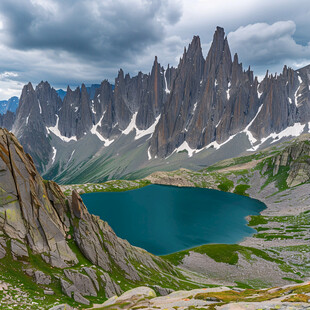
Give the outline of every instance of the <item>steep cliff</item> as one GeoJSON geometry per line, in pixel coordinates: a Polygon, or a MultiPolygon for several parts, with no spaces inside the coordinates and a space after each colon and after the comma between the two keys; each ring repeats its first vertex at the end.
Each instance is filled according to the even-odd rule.
{"type": "Polygon", "coordinates": [[[10,272],[14,269],[14,276],[24,280],[25,289],[31,289],[32,284],[36,289],[38,297],[43,294],[43,290],[50,292],[55,300],[59,298],[63,299],[65,295],[82,304],[90,304],[89,296],[96,297],[100,300],[120,293],[126,289],[146,283],[153,286],[163,279],[164,291],[170,288],[187,287],[186,282],[182,284],[181,275],[168,263],[163,260],[148,253],[144,250],[131,246],[128,242],[117,237],[109,225],[96,216],[89,214],[80,196],[74,191],[71,198],[67,200],[56,183],[43,180],[37,171],[31,157],[25,153],[22,147],[14,136],[4,129],[0,129],[0,260],[1,280],[11,281],[10,272]],[[3,272],[8,268],[9,272],[3,272]]]}

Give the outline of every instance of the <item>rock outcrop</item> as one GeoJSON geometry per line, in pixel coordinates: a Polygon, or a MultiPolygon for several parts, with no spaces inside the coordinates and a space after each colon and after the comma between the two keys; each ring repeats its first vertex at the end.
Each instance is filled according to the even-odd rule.
{"type": "Polygon", "coordinates": [[[121,294],[125,285],[135,286],[135,283],[143,283],[144,279],[152,274],[159,274],[163,272],[173,275],[177,275],[172,265],[154,256],[139,248],[131,246],[128,242],[117,237],[109,225],[96,216],[89,214],[79,194],[74,191],[71,198],[67,200],[56,183],[49,181],[44,181],[37,171],[31,157],[26,154],[14,135],[4,129],[0,129],[0,259],[11,257],[16,261],[22,261],[24,265],[20,271],[31,277],[37,285],[43,286],[45,290],[51,291],[49,285],[58,281],[61,286],[63,293],[80,303],[90,304],[87,296],[95,297],[99,295],[108,297],[121,294]],[[32,264],[34,257],[41,264],[32,264]],[[116,281],[115,277],[122,280],[123,287],[120,286],[121,281],[116,281]],[[42,264],[46,267],[40,270],[42,264]]]}
{"type": "Polygon", "coordinates": [[[280,169],[288,170],[286,182],[289,187],[297,186],[310,180],[310,145],[309,140],[305,140],[296,143],[290,146],[283,150],[279,155],[274,158],[272,163],[273,167],[273,175],[278,174],[280,169]]]}

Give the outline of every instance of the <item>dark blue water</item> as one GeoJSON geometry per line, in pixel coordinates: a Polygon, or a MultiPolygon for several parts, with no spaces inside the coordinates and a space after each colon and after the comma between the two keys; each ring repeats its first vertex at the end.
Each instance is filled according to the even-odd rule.
{"type": "Polygon", "coordinates": [[[164,255],[200,245],[211,243],[239,243],[243,238],[252,235],[255,231],[246,225],[245,216],[250,215],[256,215],[266,207],[262,202],[242,196],[208,189],[192,188],[181,188],[169,186],[152,185],[140,189],[123,192],[109,192],[84,194],[82,198],[90,213],[98,215],[111,226],[119,237],[126,239],[132,244],[143,248],[156,255],[164,255]]]}

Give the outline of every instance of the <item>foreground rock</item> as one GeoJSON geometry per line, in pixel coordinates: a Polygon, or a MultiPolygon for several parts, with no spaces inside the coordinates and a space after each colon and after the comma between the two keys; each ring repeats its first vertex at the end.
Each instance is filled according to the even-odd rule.
{"type": "Polygon", "coordinates": [[[183,291],[173,292],[167,296],[157,297],[153,295],[156,293],[148,288],[143,287],[137,288],[125,293],[119,297],[113,297],[101,305],[96,305],[97,308],[102,307],[107,310],[118,309],[164,309],[168,310],[181,309],[204,309],[235,310],[280,309],[309,309],[310,293],[310,287],[309,283],[304,283],[300,285],[280,287],[271,289],[261,290],[231,290],[227,287],[209,288],[198,289],[189,291],[183,291]]]}
{"type": "Polygon", "coordinates": [[[96,216],[89,214],[79,195],[75,190],[67,200],[56,183],[43,180],[37,171],[31,157],[24,153],[23,149],[15,137],[6,130],[0,129],[0,272],[0,280],[7,275],[7,279],[11,279],[10,272],[17,276],[16,282],[22,280],[32,291],[31,282],[36,289],[38,300],[42,300],[42,295],[49,295],[56,300],[60,297],[59,293],[51,295],[55,291],[55,287],[61,287],[63,294],[73,298],[77,303],[89,305],[88,297],[93,297],[107,298],[131,288],[146,281],[150,284],[157,284],[158,280],[165,280],[166,285],[178,288],[180,284],[177,279],[178,273],[169,263],[148,253],[142,249],[131,246],[128,242],[117,237],[111,227],[96,216]]]}

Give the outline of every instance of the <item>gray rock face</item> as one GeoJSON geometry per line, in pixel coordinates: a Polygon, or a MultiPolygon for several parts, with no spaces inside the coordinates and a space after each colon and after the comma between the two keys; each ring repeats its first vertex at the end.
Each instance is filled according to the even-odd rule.
{"type": "Polygon", "coordinates": [[[11,130],[15,120],[15,113],[11,112],[12,111],[7,111],[4,115],[0,115],[0,127],[3,127],[9,130],[11,130]]]}
{"type": "Polygon", "coordinates": [[[34,272],[34,275],[35,281],[37,284],[48,285],[51,283],[51,278],[50,276],[45,274],[41,271],[38,271],[38,270],[34,272]]]}
{"type": "Polygon", "coordinates": [[[154,286],[153,286],[156,291],[156,293],[157,291],[159,295],[164,296],[168,295],[173,292],[173,290],[169,288],[166,288],[156,285],[154,286]]]}
{"type": "Polygon", "coordinates": [[[214,35],[213,42],[205,61],[202,55],[199,37],[194,38],[187,51],[185,51],[177,69],[177,73],[168,102],[164,107],[164,112],[152,138],[150,151],[154,155],[165,157],[186,141],[191,148],[199,149],[214,141],[221,143],[247,126],[254,117],[260,104],[257,92],[258,83],[257,79],[253,79],[253,72],[249,70],[244,72],[236,54],[232,61],[227,39],[222,28],[218,27],[214,35]]]}
{"type": "Polygon", "coordinates": [[[56,92],[47,82],[41,82],[34,91],[32,84],[30,83],[24,86],[20,99],[19,107],[17,109],[14,123],[12,127],[12,131],[25,147],[26,152],[32,154],[37,167],[41,168],[48,163],[52,149],[49,140],[46,136],[46,126],[48,127],[56,122],[56,115],[61,105],[61,101],[56,92]]]}
{"type": "Polygon", "coordinates": [[[310,180],[310,146],[308,141],[301,141],[303,142],[298,142],[291,146],[285,149],[276,157],[274,159],[272,164],[274,165],[273,171],[273,175],[277,175],[281,167],[285,168],[289,167],[289,171],[288,176],[286,181],[288,186],[291,187],[299,185],[306,182],[310,180]]]}
{"type": "Polygon", "coordinates": [[[89,277],[92,281],[95,286],[96,290],[99,291],[100,287],[99,288],[99,284],[97,280],[97,275],[95,270],[91,268],[85,267],[84,266],[83,271],[85,271],[89,277]]]}
{"type": "Polygon", "coordinates": [[[56,183],[49,181],[44,181],[38,173],[30,156],[26,154],[14,135],[3,129],[0,129],[0,181],[1,185],[0,198],[0,259],[10,250],[14,259],[25,260],[25,267],[21,271],[32,277],[37,284],[48,286],[53,281],[59,281],[62,288],[63,293],[81,303],[89,305],[89,301],[84,297],[91,296],[96,297],[99,292],[109,297],[113,295],[119,295],[123,292],[120,287],[111,277],[109,272],[117,270],[121,276],[128,279],[132,283],[143,280],[139,271],[133,266],[142,265],[150,272],[160,272],[162,267],[165,272],[175,274],[174,269],[170,264],[152,255],[141,249],[131,246],[128,242],[117,237],[111,227],[96,216],[89,214],[80,196],[74,191],[71,199],[67,200],[56,183]],[[54,275],[53,270],[48,274],[29,265],[27,257],[31,254],[40,257],[52,267],[64,268],[63,276],[59,276],[59,268],[54,275]],[[76,251],[85,256],[94,266],[81,267],[77,265],[78,261],[76,251]],[[74,269],[67,268],[74,265],[74,269]]]}
{"type": "Polygon", "coordinates": [[[11,239],[11,252],[14,259],[17,259],[17,257],[28,257],[28,253],[26,245],[18,241],[13,239],[12,241],[11,239]]]}
{"type": "Polygon", "coordinates": [[[114,282],[111,278],[108,273],[103,273],[105,274],[101,275],[101,280],[103,281],[105,288],[105,293],[107,298],[109,298],[116,295],[120,295],[122,292],[122,291],[119,286],[119,285],[114,282]]]}
{"type": "Polygon", "coordinates": [[[92,282],[88,276],[84,275],[79,272],[75,271],[76,270],[65,269],[64,272],[65,276],[72,282],[78,292],[83,295],[90,296],[97,296],[97,293],[95,288],[92,282]]]}
{"type": "MultiPolygon", "coordinates": [[[[11,250],[14,255],[21,256],[27,256],[26,243],[34,253],[49,253],[49,262],[56,267],[65,267],[77,262],[76,256],[69,247],[66,242],[66,224],[62,222],[48,197],[45,185],[41,177],[36,170],[33,162],[30,156],[25,154],[22,147],[13,135],[4,130],[0,129],[0,165],[1,169],[0,178],[3,189],[0,194],[0,231],[4,232],[9,238],[17,239],[11,242],[11,250]]],[[[66,208],[65,198],[56,183],[50,185],[57,194],[57,198],[62,204],[63,208],[66,208]]]]}
{"type": "Polygon", "coordinates": [[[0,237],[0,259],[4,258],[6,255],[6,243],[4,238],[2,237],[0,237]]]}
{"type": "Polygon", "coordinates": [[[76,302],[83,304],[90,305],[90,301],[85,298],[78,292],[74,292],[73,297],[76,302]]]}

